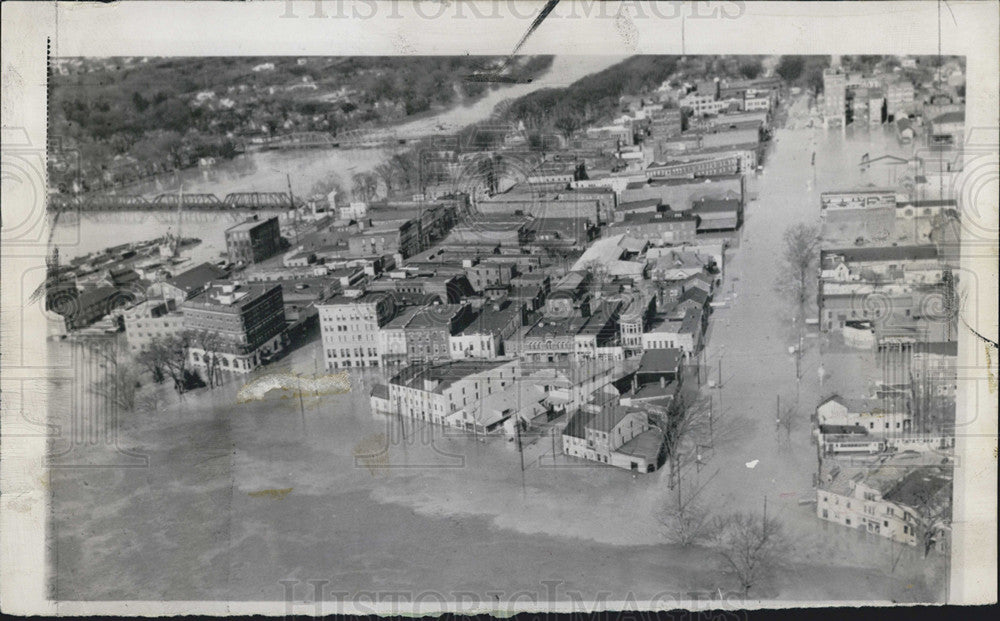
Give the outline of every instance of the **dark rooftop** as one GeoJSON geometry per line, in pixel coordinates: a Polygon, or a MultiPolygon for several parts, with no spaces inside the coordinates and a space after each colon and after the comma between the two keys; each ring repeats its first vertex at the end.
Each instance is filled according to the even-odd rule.
{"type": "Polygon", "coordinates": [[[952,482],[952,477],[949,470],[942,468],[918,468],[913,470],[900,480],[887,492],[883,494],[884,500],[920,510],[930,504],[936,495],[952,482]]]}
{"type": "Polygon", "coordinates": [[[822,250],[821,254],[825,258],[839,255],[847,263],[862,261],[907,261],[933,259],[938,258],[938,249],[932,245],[921,245],[919,246],[891,246],[830,249],[822,250]]]}
{"type": "Polygon", "coordinates": [[[648,350],[644,352],[641,358],[638,373],[676,373],[679,369],[683,351],[676,348],[667,348],[665,349],[658,349],[648,350]]]}

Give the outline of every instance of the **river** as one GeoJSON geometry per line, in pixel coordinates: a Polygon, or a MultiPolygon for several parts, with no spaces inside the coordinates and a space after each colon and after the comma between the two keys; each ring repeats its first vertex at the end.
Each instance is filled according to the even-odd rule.
{"type": "MultiPolygon", "coordinates": [[[[137,186],[133,191],[149,196],[181,189],[187,193],[212,193],[221,198],[231,192],[267,192],[286,191],[290,180],[293,193],[300,196],[310,194],[317,182],[335,179],[346,190],[354,174],[371,170],[386,158],[389,151],[384,149],[314,149],[304,150],[251,152],[217,164],[209,169],[189,169],[161,176],[137,186]]],[[[431,134],[441,125],[448,134],[488,118],[499,103],[542,89],[562,87],[623,60],[624,56],[556,56],[550,69],[530,83],[502,85],[486,93],[483,97],[468,105],[457,105],[441,112],[385,129],[400,137],[414,138],[431,134]]],[[[152,239],[172,230],[176,232],[176,215],[166,213],[116,212],[112,214],[83,214],[78,218],[61,215],[52,232],[52,244],[58,246],[62,257],[70,258],[98,250],[108,245],[152,239]]],[[[181,225],[183,234],[201,238],[204,244],[188,254],[197,261],[216,257],[224,230],[246,214],[238,212],[202,212],[186,214],[181,225]]]]}

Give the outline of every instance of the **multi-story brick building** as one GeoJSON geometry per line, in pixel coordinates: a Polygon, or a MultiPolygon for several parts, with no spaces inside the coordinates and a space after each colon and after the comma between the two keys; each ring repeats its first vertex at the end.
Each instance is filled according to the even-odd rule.
{"type": "Polygon", "coordinates": [[[462,360],[435,365],[416,365],[402,369],[389,383],[389,408],[393,413],[418,420],[454,426],[478,433],[490,433],[498,429],[502,422],[502,418],[483,425],[471,417],[462,415],[471,407],[494,393],[514,385],[518,378],[518,361],[462,360]]]}
{"type": "Polygon", "coordinates": [[[472,358],[493,359],[505,353],[504,342],[513,336],[522,325],[523,303],[506,301],[484,306],[468,325],[450,338],[450,356],[454,359],[472,358]]]}
{"type": "Polygon", "coordinates": [[[516,273],[514,264],[501,262],[483,262],[476,259],[468,259],[463,261],[463,266],[469,281],[475,291],[481,292],[488,288],[496,286],[509,286],[512,278],[516,273]]]}
{"type": "Polygon", "coordinates": [[[284,331],[286,326],[281,285],[277,284],[245,284],[234,281],[216,281],[204,291],[182,304],[183,328],[195,334],[194,345],[189,349],[190,363],[196,368],[214,367],[219,370],[248,373],[280,351],[285,345],[284,331]]]}
{"type": "Polygon", "coordinates": [[[335,296],[316,304],[319,313],[322,344],[326,368],[331,371],[344,368],[375,367],[380,366],[379,341],[379,330],[391,320],[396,312],[396,305],[390,292],[362,292],[335,296]]]}
{"type": "Polygon", "coordinates": [[[251,264],[260,262],[278,253],[281,247],[279,222],[277,216],[262,220],[255,215],[249,219],[226,230],[225,235],[229,262],[236,263],[251,264]]]}
{"type": "Polygon", "coordinates": [[[179,334],[184,328],[184,318],[174,299],[160,300],[153,299],[142,302],[123,311],[123,317],[127,342],[130,350],[134,353],[145,349],[157,338],[166,338],[179,334]]]}
{"type": "Polygon", "coordinates": [[[381,328],[378,337],[378,345],[383,367],[400,366],[421,362],[440,362],[450,358],[450,338],[469,323],[472,312],[468,304],[436,304],[405,309],[381,328]]]}
{"type": "Polygon", "coordinates": [[[404,259],[418,253],[422,249],[420,219],[411,219],[400,222],[392,222],[378,223],[348,238],[348,246],[352,255],[363,257],[383,256],[389,254],[400,254],[404,259]]]}

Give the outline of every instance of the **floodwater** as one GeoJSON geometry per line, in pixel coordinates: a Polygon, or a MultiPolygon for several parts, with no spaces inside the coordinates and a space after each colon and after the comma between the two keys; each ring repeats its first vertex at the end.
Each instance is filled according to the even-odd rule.
{"type": "MultiPolygon", "coordinates": [[[[103,460],[118,467],[51,470],[52,595],[57,600],[282,600],[290,583],[297,599],[311,595],[307,581],[321,581],[327,600],[336,592],[386,594],[409,602],[426,593],[451,601],[461,596],[500,608],[530,601],[590,599],[609,592],[609,600],[688,598],[691,592],[729,591],[733,585],[709,549],[672,546],[660,518],[670,495],[665,471],[643,476],[591,463],[552,457],[552,438],[529,438],[523,472],[517,450],[500,438],[485,441],[370,415],[367,396],[375,376],[352,374],[352,391],[341,395],[271,395],[259,402],[236,404],[235,395],[247,378],[233,377],[216,390],[201,389],[180,399],[168,389],[144,393],[144,406],[111,422],[113,442],[81,444],[61,459],[69,466],[103,460]]],[[[697,483],[714,511],[757,510],[767,496],[769,513],[786,523],[792,548],[783,567],[755,596],[787,599],[928,601],[937,597],[929,565],[908,556],[892,574],[889,570],[891,552],[849,530],[821,523],[800,500],[809,496],[816,455],[808,437],[808,413],[816,404],[815,349],[808,356],[797,409],[801,421],[788,439],[773,432],[775,393],[795,403],[794,363],[787,355],[787,311],[772,293],[774,259],[784,225],[818,218],[818,191],[810,188],[812,171],[801,164],[816,147],[819,175],[833,184],[861,182],[852,161],[879,146],[879,136],[828,136],[812,130],[780,130],[765,174],[757,182],[760,198],[749,207],[742,243],[727,263],[730,305],[713,316],[706,361],[712,370],[723,359],[723,385],[716,436],[704,467],[684,475],[697,483]]],[[[87,424],[69,394],[55,390],[50,420],[66,433],[55,444],[67,443],[76,425],[87,424]]],[[[311,343],[267,369],[314,374],[320,368],[318,343],[311,343]]],[[[848,384],[846,372],[830,379],[848,384]]]]}

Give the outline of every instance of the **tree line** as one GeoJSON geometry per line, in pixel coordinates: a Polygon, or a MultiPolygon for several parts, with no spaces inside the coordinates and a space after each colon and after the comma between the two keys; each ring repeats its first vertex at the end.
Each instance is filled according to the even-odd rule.
{"type": "MultiPolygon", "coordinates": [[[[261,134],[301,131],[321,131],[333,134],[357,128],[379,126],[436,108],[479,97],[497,84],[466,79],[473,73],[488,70],[504,60],[498,57],[432,56],[424,57],[369,57],[300,59],[219,58],[155,59],[143,62],[118,63],[113,70],[103,68],[103,60],[87,59],[71,71],[51,73],[49,134],[60,137],[60,146],[50,154],[50,181],[62,191],[71,191],[77,180],[83,191],[111,187],[153,174],[191,166],[203,158],[228,158],[236,155],[248,137],[261,134]]],[[[512,70],[522,77],[531,78],[551,66],[552,56],[517,58],[512,70]]]]}

